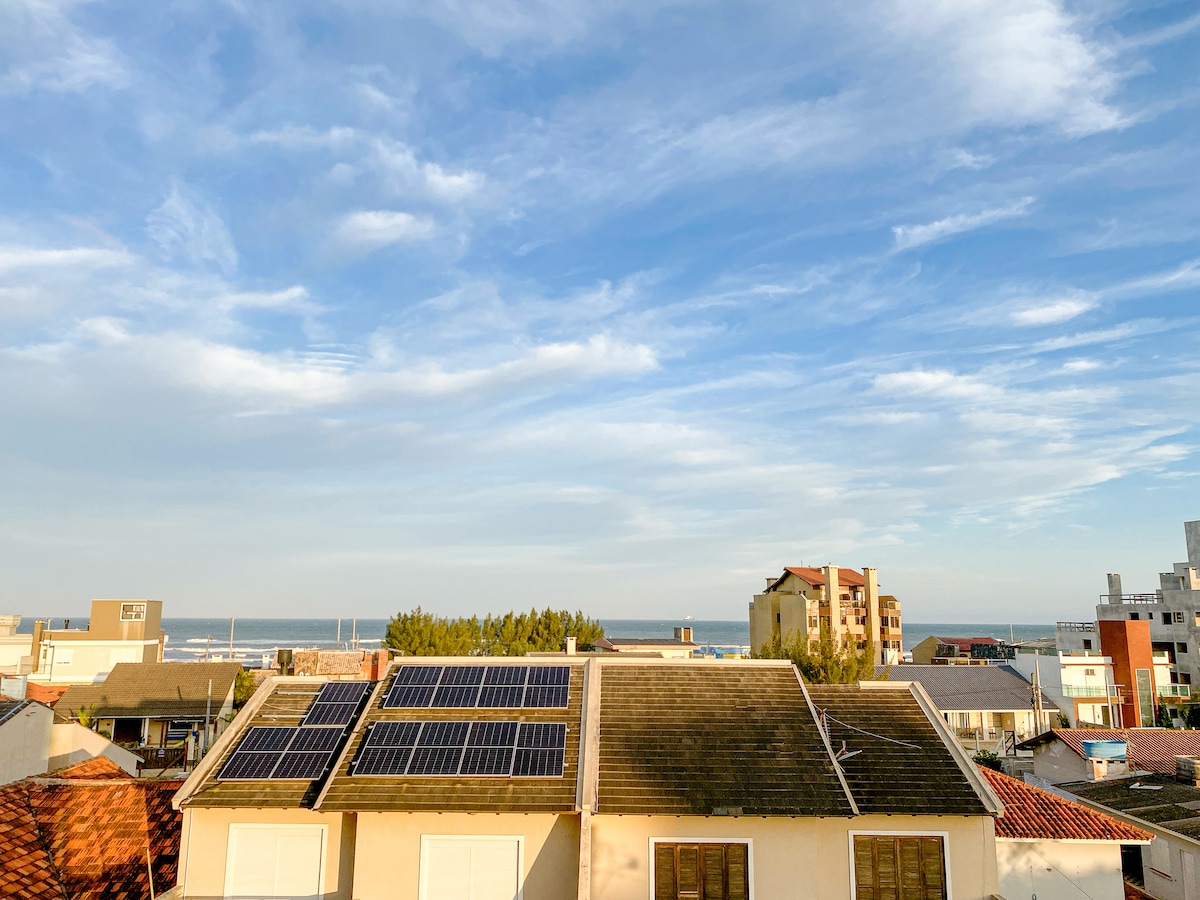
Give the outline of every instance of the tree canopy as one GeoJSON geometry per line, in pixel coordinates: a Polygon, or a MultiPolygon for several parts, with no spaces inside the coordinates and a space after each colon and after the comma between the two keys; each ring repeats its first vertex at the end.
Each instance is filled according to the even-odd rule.
{"type": "Polygon", "coordinates": [[[790,659],[806,682],[824,684],[855,683],[861,681],[877,680],[874,643],[870,641],[861,649],[849,639],[837,641],[824,630],[818,640],[812,641],[802,638],[795,638],[785,643],[778,637],[761,647],[754,655],[759,658],[790,659]]]}
{"type": "Polygon", "coordinates": [[[582,612],[556,611],[548,608],[540,612],[535,609],[522,613],[509,612],[499,616],[460,618],[438,617],[418,607],[413,610],[396,614],[388,624],[383,645],[412,656],[523,656],[530,652],[562,650],[568,635],[576,638],[580,650],[589,650],[604,632],[598,621],[588,619],[582,612]]]}

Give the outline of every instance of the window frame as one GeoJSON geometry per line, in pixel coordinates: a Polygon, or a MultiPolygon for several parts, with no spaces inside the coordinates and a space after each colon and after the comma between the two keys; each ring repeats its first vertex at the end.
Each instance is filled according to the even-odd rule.
{"type": "Polygon", "coordinates": [[[145,602],[122,602],[119,614],[119,621],[124,622],[144,622],[146,619],[147,605],[145,602]],[[134,615],[126,616],[126,610],[129,609],[134,615]]]}
{"type": "Polygon", "coordinates": [[[655,896],[657,849],[657,844],[741,844],[746,846],[746,866],[748,887],[747,900],[754,900],[755,894],[753,838],[746,837],[706,836],[702,837],[690,836],[651,836],[648,840],[648,873],[647,896],[650,900],[654,900],[655,896]]]}
{"type": "Polygon", "coordinates": [[[318,870],[318,885],[323,892],[326,878],[326,864],[329,851],[329,825],[313,823],[255,823],[231,822],[227,826],[225,871],[221,896],[225,898],[235,896],[229,893],[236,860],[236,846],[234,838],[235,833],[271,830],[290,830],[296,832],[319,832],[321,849],[318,870]]]}
{"type": "Polygon", "coordinates": [[[448,842],[476,842],[480,843],[503,842],[517,842],[517,893],[513,900],[523,900],[525,869],[525,858],[524,854],[525,836],[517,834],[500,835],[496,834],[429,834],[421,833],[420,840],[417,897],[421,900],[428,898],[428,847],[433,844],[448,842]]]}
{"type": "Polygon", "coordinates": [[[941,839],[946,888],[946,900],[953,900],[954,895],[949,846],[949,832],[929,830],[895,830],[861,829],[848,831],[848,865],[850,877],[850,895],[851,900],[857,897],[857,879],[854,842],[856,837],[894,838],[899,837],[936,837],[941,839]]]}

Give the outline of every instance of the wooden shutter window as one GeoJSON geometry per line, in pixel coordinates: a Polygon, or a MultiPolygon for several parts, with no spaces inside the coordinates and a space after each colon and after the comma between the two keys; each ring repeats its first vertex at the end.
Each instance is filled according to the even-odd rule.
{"type": "Polygon", "coordinates": [[[655,900],[749,900],[748,864],[748,849],[746,844],[676,844],[658,843],[655,850],[655,900]]]}
{"type": "Polygon", "coordinates": [[[866,836],[854,837],[854,855],[856,900],[946,900],[944,847],[941,837],[925,836],[866,836]]]}

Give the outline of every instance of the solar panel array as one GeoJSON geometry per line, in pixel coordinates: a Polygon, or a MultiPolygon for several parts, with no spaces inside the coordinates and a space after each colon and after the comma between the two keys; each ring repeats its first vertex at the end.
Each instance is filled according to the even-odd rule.
{"type": "Polygon", "coordinates": [[[311,703],[299,726],[254,726],[249,728],[234,752],[225,762],[217,776],[219,780],[312,780],[319,777],[326,771],[343,738],[374,683],[361,681],[327,682],[311,703]]]}
{"type": "Polygon", "coordinates": [[[401,667],[381,706],[388,708],[564,708],[568,705],[569,666],[469,665],[438,666],[408,665],[401,667]]]}
{"type": "Polygon", "coordinates": [[[521,723],[509,721],[465,722],[376,722],[369,729],[357,758],[351,766],[351,775],[522,777],[563,777],[567,725],[563,723],[521,723]]]}

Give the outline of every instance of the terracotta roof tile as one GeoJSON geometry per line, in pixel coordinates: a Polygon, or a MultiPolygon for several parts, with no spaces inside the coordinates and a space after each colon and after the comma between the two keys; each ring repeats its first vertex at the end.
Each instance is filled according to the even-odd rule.
{"type": "Polygon", "coordinates": [[[69,687],[65,685],[45,685],[32,682],[26,682],[26,699],[36,700],[48,706],[53,708],[69,687]]]}
{"type": "Polygon", "coordinates": [[[1124,740],[1127,745],[1127,757],[1130,768],[1171,775],[1175,773],[1175,756],[1200,756],[1200,730],[1138,729],[1053,729],[1053,735],[1061,740],[1080,756],[1084,756],[1083,741],[1102,740],[1124,740]]]}
{"type": "Polygon", "coordinates": [[[1108,816],[1035,787],[991,769],[981,767],[980,771],[1005,805],[1003,817],[996,820],[996,837],[1035,840],[1083,840],[1125,842],[1148,841],[1153,835],[1108,816]]]}
{"type": "Polygon", "coordinates": [[[171,807],[171,799],[182,783],[179,779],[149,780],[109,777],[103,763],[87,769],[82,764],[45,777],[23,779],[0,789],[0,896],[22,900],[91,900],[141,900],[150,896],[146,862],[148,850],[153,866],[155,895],[176,885],[181,816],[171,807]]]}
{"type": "MultiPolygon", "coordinates": [[[[824,574],[822,568],[812,567],[797,567],[789,566],[785,568],[785,573],[790,573],[795,575],[813,586],[824,586],[824,574]]],[[[840,587],[865,586],[865,581],[861,573],[853,569],[840,567],[838,581],[840,587]]]]}
{"type": "Polygon", "coordinates": [[[58,779],[87,780],[120,779],[128,779],[131,775],[110,759],[100,756],[52,772],[47,777],[58,779]]]}

